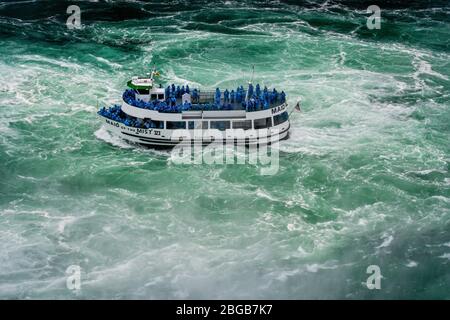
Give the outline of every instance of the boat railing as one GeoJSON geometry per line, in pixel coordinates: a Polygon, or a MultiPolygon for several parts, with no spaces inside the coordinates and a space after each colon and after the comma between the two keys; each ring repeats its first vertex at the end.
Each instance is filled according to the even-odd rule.
{"type": "Polygon", "coordinates": [[[271,102],[266,105],[261,102],[248,104],[242,101],[231,101],[228,97],[227,101],[223,95],[220,100],[216,100],[216,91],[202,90],[196,91],[196,94],[191,94],[191,103],[183,103],[179,97],[174,105],[168,101],[150,101],[146,102],[136,98],[134,90],[127,89],[123,95],[123,101],[132,106],[144,109],[148,109],[166,113],[180,113],[184,111],[220,111],[243,110],[250,112],[259,111],[269,109],[274,107],[278,104],[284,103],[284,101],[275,101],[271,102]]]}

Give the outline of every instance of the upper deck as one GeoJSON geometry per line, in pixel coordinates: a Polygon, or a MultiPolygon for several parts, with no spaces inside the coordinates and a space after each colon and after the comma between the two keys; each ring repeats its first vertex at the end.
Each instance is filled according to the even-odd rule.
{"type": "Polygon", "coordinates": [[[192,90],[187,86],[176,86],[173,84],[164,89],[163,87],[147,89],[133,85],[123,93],[123,105],[161,113],[181,113],[185,114],[190,113],[193,115],[198,113],[218,111],[226,113],[230,116],[250,112],[254,112],[271,109],[276,106],[284,104],[286,100],[286,96],[284,92],[279,93],[275,88],[270,91],[265,87],[262,91],[258,83],[255,88],[251,83],[245,91],[242,85],[235,90],[226,89],[222,92],[218,87],[215,91],[205,91],[197,89],[192,90]]]}

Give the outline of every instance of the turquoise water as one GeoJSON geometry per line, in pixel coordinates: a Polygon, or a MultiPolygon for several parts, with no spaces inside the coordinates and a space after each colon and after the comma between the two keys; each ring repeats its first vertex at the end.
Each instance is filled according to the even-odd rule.
{"type": "Polygon", "coordinates": [[[146,3],[139,1],[112,3],[80,1],[82,30],[68,30],[65,25],[67,1],[0,2],[0,298],[83,298],[286,298],[449,299],[450,263],[450,42],[450,8],[446,2],[408,3],[409,8],[381,2],[382,15],[381,30],[366,29],[366,5],[350,1],[304,2],[179,2],[171,4],[146,3]],[[280,143],[280,167],[277,176],[262,176],[258,165],[174,165],[168,152],[132,147],[108,134],[96,116],[96,106],[119,102],[124,85],[132,75],[146,73],[154,62],[160,69],[163,81],[198,85],[205,88],[233,87],[248,80],[253,63],[258,81],[285,90],[291,106],[300,96],[304,112],[291,114],[291,138],[280,143]],[[71,265],[81,266],[81,291],[74,292],[66,288],[66,269],[71,265]],[[379,265],[383,277],[379,291],[366,288],[368,265],[379,265]]]}

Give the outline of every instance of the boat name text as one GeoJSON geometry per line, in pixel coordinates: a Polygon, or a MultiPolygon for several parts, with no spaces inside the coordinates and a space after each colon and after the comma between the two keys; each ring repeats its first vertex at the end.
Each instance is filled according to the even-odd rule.
{"type": "Polygon", "coordinates": [[[282,104],[284,105],[281,105],[277,107],[271,109],[272,113],[272,114],[276,114],[280,112],[285,110],[286,106],[286,104],[282,104]]]}

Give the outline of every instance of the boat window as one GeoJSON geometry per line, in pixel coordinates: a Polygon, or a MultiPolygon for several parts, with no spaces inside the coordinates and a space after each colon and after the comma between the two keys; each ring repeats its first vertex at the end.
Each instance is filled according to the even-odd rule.
{"type": "Polygon", "coordinates": [[[154,121],[148,118],[144,118],[142,122],[143,127],[148,129],[152,128],[157,129],[163,129],[163,121],[154,121]]]}
{"type": "Polygon", "coordinates": [[[254,128],[257,129],[261,129],[271,127],[272,125],[271,117],[267,117],[269,118],[257,119],[255,119],[254,122],[254,128]]]}
{"type": "Polygon", "coordinates": [[[273,117],[274,119],[274,124],[275,126],[280,124],[288,120],[288,114],[286,111],[282,113],[273,117]]]}
{"type": "Polygon", "coordinates": [[[153,100],[156,100],[157,98],[157,94],[151,94],[151,98],[149,99],[153,100]]]}
{"type": "Polygon", "coordinates": [[[155,128],[162,129],[164,129],[164,121],[162,121],[152,120],[152,122],[155,126],[155,128]]]}
{"type": "Polygon", "coordinates": [[[230,121],[211,121],[210,124],[210,129],[217,129],[223,131],[227,129],[230,129],[230,121]]]}
{"type": "Polygon", "coordinates": [[[233,129],[242,129],[247,130],[252,128],[252,124],[251,120],[246,120],[242,121],[233,121],[233,129]]]}
{"type": "Polygon", "coordinates": [[[142,95],[147,95],[149,94],[149,90],[147,89],[137,89],[138,93],[142,95]]]}
{"type": "Polygon", "coordinates": [[[189,121],[188,124],[188,129],[202,129],[202,124],[203,122],[203,126],[207,128],[207,121],[189,121]]]}
{"type": "Polygon", "coordinates": [[[184,121],[167,121],[166,124],[166,128],[169,129],[186,129],[186,122],[184,121]]]}
{"type": "Polygon", "coordinates": [[[164,100],[164,94],[158,94],[158,100],[164,100]]]}

